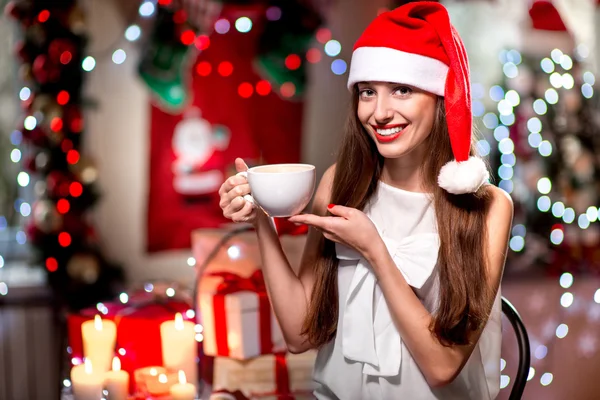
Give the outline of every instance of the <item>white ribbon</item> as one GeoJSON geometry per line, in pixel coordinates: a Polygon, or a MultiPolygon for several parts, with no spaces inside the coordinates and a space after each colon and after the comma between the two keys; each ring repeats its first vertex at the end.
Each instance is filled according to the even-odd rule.
{"type": "MultiPolygon", "coordinates": [[[[385,300],[382,295],[373,318],[376,278],[371,267],[358,251],[336,242],[336,257],[341,260],[359,260],[349,288],[343,320],[342,345],[344,356],[348,359],[363,363],[363,374],[378,376],[395,376],[399,373],[401,361],[401,338],[393,322],[385,300]]],[[[384,242],[392,258],[406,280],[412,287],[421,288],[433,272],[437,261],[439,246],[439,236],[435,233],[425,233],[410,236],[398,241],[382,236],[384,242]]]]}

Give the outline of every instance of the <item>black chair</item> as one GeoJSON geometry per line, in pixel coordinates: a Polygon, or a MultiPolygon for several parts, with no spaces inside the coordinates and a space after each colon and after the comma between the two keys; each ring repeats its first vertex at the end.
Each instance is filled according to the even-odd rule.
{"type": "Polygon", "coordinates": [[[502,311],[511,324],[515,332],[518,344],[519,358],[519,362],[517,371],[509,397],[509,400],[520,400],[526,385],[530,367],[530,347],[528,335],[524,324],[516,309],[506,298],[502,297],[502,311]]]}

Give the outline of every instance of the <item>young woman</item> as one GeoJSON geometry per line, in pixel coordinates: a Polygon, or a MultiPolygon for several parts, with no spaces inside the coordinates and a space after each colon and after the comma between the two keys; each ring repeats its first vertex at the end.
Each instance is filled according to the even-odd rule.
{"type": "MultiPolygon", "coordinates": [[[[291,352],[302,352],[314,347],[319,349],[314,375],[318,385],[315,395],[318,399],[470,399],[483,400],[495,398],[499,390],[500,366],[500,286],[513,212],[511,199],[502,191],[488,183],[489,175],[483,161],[474,154],[468,63],[464,47],[443,6],[433,2],[410,3],[378,16],[367,28],[354,47],[348,85],[352,93],[352,107],[336,164],[324,174],[314,197],[313,213],[290,217],[291,221],[311,226],[298,276],[292,271],[267,216],[241,197],[251,191],[243,177],[231,177],[221,186],[221,205],[225,216],[235,221],[251,221],[256,227],[269,296],[291,352]]],[[[247,168],[240,158],[235,162],[239,171],[247,168]]]]}

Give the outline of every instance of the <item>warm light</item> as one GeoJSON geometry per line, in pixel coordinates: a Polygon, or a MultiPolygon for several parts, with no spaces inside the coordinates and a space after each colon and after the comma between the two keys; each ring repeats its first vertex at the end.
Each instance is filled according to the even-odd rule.
{"type": "Polygon", "coordinates": [[[187,382],[185,374],[185,372],[181,370],[180,369],[178,373],[179,379],[179,383],[182,384],[186,384],[187,382]]]}
{"type": "Polygon", "coordinates": [[[157,376],[158,374],[157,370],[155,369],[157,368],[151,368],[150,371],[150,375],[153,376],[157,376]]]}
{"type": "Polygon", "coordinates": [[[161,383],[166,383],[168,382],[168,378],[167,378],[166,374],[160,374],[158,377],[158,381],[161,383]]]}
{"type": "Polygon", "coordinates": [[[119,358],[117,357],[113,357],[112,364],[112,370],[115,371],[120,371],[121,369],[121,363],[119,358]]]}
{"type": "Polygon", "coordinates": [[[184,329],[183,318],[181,313],[176,313],[175,318],[175,329],[180,331],[184,329]]]}
{"type": "Polygon", "coordinates": [[[86,374],[92,374],[93,372],[92,364],[90,359],[86,358],[84,362],[84,369],[86,374]]]}
{"type": "Polygon", "coordinates": [[[103,328],[102,320],[99,314],[95,315],[94,324],[96,330],[101,331],[103,328]]]}
{"type": "Polygon", "coordinates": [[[167,288],[166,291],[166,295],[169,297],[173,297],[175,294],[175,290],[172,288],[167,288]]]}

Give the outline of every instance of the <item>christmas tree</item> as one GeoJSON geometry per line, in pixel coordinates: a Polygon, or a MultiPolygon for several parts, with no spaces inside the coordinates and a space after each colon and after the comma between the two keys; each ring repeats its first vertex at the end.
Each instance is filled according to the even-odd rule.
{"type": "Polygon", "coordinates": [[[22,37],[14,49],[20,63],[18,71],[21,88],[19,92],[23,115],[16,127],[16,134],[22,138],[22,170],[17,177],[21,186],[33,185],[36,199],[25,214],[30,214],[26,227],[26,234],[33,253],[32,262],[43,265],[48,272],[49,283],[66,304],[74,309],[83,307],[114,294],[115,283],[122,279],[121,271],[103,257],[94,228],[90,220],[90,211],[98,199],[96,184],[98,174],[93,162],[81,152],[82,139],[85,132],[84,109],[87,103],[81,94],[85,72],[91,70],[95,63],[94,59],[85,55],[84,15],[74,0],[54,0],[50,2],[39,0],[19,0],[8,3],[4,12],[18,22],[22,37]]]}
{"type": "MultiPolygon", "coordinates": [[[[505,50],[500,55],[503,81],[488,90],[495,109],[484,110],[483,99],[474,101],[474,112],[481,117],[487,138],[479,143],[480,152],[487,154],[497,146],[489,158],[495,172],[495,183],[512,195],[515,206],[514,226],[511,238],[507,272],[541,270],[554,275],[563,272],[600,272],[600,253],[597,249],[600,239],[600,231],[597,226],[600,182],[600,131],[599,96],[594,94],[595,76],[585,68],[589,51],[585,45],[569,46],[570,40],[552,43],[544,55],[542,42],[533,43],[538,51],[505,50]]],[[[534,30],[570,38],[554,7],[542,13],[545,18],[538,18],[540,10],[530,9],[534,30]]]]}

